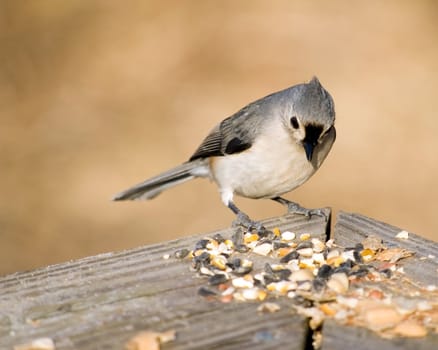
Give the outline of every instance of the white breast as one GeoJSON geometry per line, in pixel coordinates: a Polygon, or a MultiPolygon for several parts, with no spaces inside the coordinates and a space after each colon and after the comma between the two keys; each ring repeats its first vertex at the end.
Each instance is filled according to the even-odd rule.
{"type": "Polygon", "coordinates": [[[316,170],[312,164],[307,161],[303,147],[294,141],[281,123],[278,123],[276,128],[263,131],[263,135],[258,137],[252,147],[246,151],[236,154],[213,158],[211,162],[211,172],[222,193],[224,202],[231,200],[233,193],[250,198],[269,198],[281,195],[294,189],[306,181],[316,170]]]}

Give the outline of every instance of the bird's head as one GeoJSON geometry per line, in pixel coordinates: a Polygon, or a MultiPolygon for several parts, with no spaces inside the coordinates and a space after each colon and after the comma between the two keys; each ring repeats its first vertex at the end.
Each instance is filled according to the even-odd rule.
{"type": "Polygon", "coordinates": [[[335,113],[333,100],[329,93],[323,88],[318,79],[315,77],[308,83],[297,85],[289,89],[288,93],[287,106],[285,113],[283,115],[283,121],[286,127],[290,132],[293,139],[303,147],[308,161],[312,161],[313,154],[316,146],[324,141],[328,134],[334,132],[335,113]]]}

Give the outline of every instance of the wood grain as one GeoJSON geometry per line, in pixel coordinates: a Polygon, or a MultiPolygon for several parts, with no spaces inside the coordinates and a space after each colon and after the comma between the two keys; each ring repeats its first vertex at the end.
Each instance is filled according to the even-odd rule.
{"type": "MultiPolygon", "coordinates": [[[[309,331],[306,318],[292,313],[291,308],[285,304],[281,311],[273,314],[260,314],[256,310],[260,303],[236,303],[226,304],[208,301],[197,293],[199,287],[206,284],[206,279],[198,277],[190,268],[190,262],[172,257],[166,260],[162,256],[183,248],[191,249],[200,238],[220,233],[225,237],[231,237],[233,228],[207,234],[203,234],[120,252],[103,254],[27,272],[17,273],[0,278],[0,349],[7,349],[40,337],[50,337],[55,341],[56,349],[121,349],[132,336],[143,330],[163,331],[174,329],[178,333],[175,341],[164,345],[163,349],[276,349],[283,347],[290,349],[305,349],[309,331]]],[[[309,220],[303,216],[288,215],[268,220],[263,223],[269,228],[278,227],[282,230],[292,230],[298,233],[310,232],[321,239],[326,239],[328,225],[322,218],[316,216],[309,220]]]]}
{"type": "Polygon", "coordinates": [[[412,279],[425,285],[432,284],[438,284],[438,243],[428,240],[413,233],[409,233],[409,240],[399,239],[395,237],[402,229],[367,217],[359,214],[340,212],[337,216],[334,230],[333,237],[337,243],[343,246],[353,246],[357,243],[362,242],[367,236],[372,235],[380,237],[385,245],[389,247],[399,247],[407,249],[415,253],[414,257],[409,259],[405,259],[400,263],[403,266],[407,276],[411,277],[412,279]],[[430,254],[436,258],[429,258],[430,254]]]}

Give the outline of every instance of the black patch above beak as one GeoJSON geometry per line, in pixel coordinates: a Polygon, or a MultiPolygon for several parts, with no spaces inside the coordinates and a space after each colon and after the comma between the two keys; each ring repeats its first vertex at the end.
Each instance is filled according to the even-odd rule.
{"type": "Polygon", "coordinates": [[[305,150],[307,160],[310,162],[312,161],[313,153],[316,146],[318,142],[318,140],[323,130],[323,127],[321,126],[314,125],[310,124],[305,127],[305,133],[306,131],[305,137],[302,143],[305,150]]]}

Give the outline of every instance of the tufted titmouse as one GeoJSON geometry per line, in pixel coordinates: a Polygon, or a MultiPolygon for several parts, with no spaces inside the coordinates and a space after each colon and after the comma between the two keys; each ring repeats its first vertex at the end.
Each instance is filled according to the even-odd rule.
{"type": "Polygon", "coordinates": [[[311,177],[320,166],[329,152],[335,140],[336,134],[334,125],[335,115],[333,99],[315,76],[309,83],[300,84],[272,94],[251,103],[233,115],[225,119],[214,128],[187,162],[143,182],[116,195],[112,200],[133,200],[152,199],[163,191],[176,185],[198,177],[206,177],[212,179],[218,185],[223,203],[236,214],[238,223],[248,228],[262,229],[260,223],[253,221],[233,203],[233,194],[249,198],[268,198],[287,206],[290,212],[306,215],[323,215],[322,211],[305,209],[296,203],[289,201],[279,196],[298,187],[311,177]]]}

